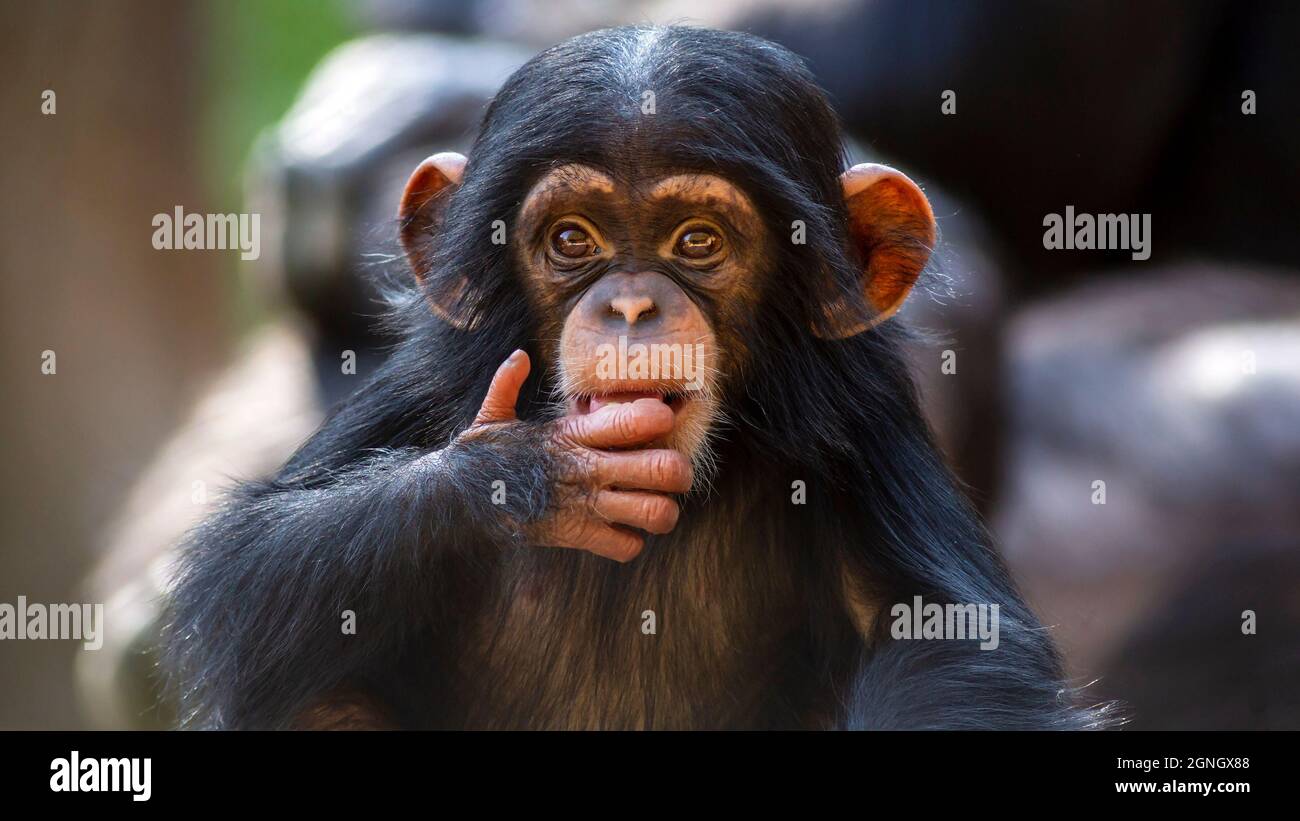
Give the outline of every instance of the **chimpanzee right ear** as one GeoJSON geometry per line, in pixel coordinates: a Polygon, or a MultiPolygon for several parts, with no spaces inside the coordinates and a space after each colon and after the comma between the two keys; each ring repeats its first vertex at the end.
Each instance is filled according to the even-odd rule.
{"type": "MultiPolygon", "coordinates": [[[[417,280],[422,284],[431,267],[431,250],[449,198],[461,182],[467,160],[465,156],[455,152],[445,152],[431,156],[419,164],[406,184],[399,210],[399,236],[411,268],[417,280]]],[[[463,279],[440,289],[441,293],[429,293],[429,299],[432,310],[443,319],[458,327],[464,327],[465,322],[457,317],[456,307],[467,284],[463,279]]]]}
{"type": "Polygon", "coordinates": [[[823,308],[822,322],[813,331],[822,338],[839,339],[860,333],[886,320],[899,310],[930,257],[936,238],[935,218],[927,199],[919,187],[905,175],[890,167],[877,164],[859,164],[844,172],[841,178],[848,218],[848,238],[855,254],[864,266],[860,285],[862,300],[838,298],[823,308]]]}

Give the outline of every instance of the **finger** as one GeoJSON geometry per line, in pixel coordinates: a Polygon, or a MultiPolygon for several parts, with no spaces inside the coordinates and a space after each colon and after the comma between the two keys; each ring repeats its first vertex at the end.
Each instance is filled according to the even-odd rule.
{"type": "Polygon", "coordinates": [[[601,449],[642,445],[667,435],[673,428],[674,417],[671,408],[660,400],[645,398],[633,402],[609,406],[591,414],[565,417],[562,422],[564,434],[574,442],[592,448],[601,449]]]}
{"type": "Polygon", "coordinates": [[[593,505],[595,512],[609,522],[637,528],[655,534],[669,533],[675,526],[679,516],[679,508],[676,502],[664,495],[645,492],[630,492],[603,490],[596,495],[593,505]]]}
{"type": "Polygon", "coordinates": [[[644,537],[621,528],[602,523],[593,526],[586,542],[582,547],[594,554],[622,563],[626,563],[637,557],[644,547],[644,537]]]}
{"type": "Polygon", "coordinates": [[[664,449],[597,453],[594,462],[594,478],[599,485],[630,490],[644,490],[668,493],[684,493],[690,490],[693,480],[693,470],[690,460],[677,451],[664,449]]]}
{"type": "Polygon", "coordinates": [[[644,536],[593,518],[587,518],[576,521],[559,531],[553,541],[554,546],[581,549],[618,562],[626,562],[638,556],[644,546],[644,536]]]}
{"type": "Polygon", "coordinates": [[[475,425],[513,421],[516,417],[516,405],[520,391],[530,372],[530,360],[526,352],[517,349],[500,365],[493,378],[479,412],[474,421],[475,425]]]}

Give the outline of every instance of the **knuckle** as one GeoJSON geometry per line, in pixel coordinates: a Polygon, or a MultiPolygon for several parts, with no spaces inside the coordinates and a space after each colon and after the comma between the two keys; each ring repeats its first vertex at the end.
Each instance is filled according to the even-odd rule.
{"type": "Polygon", "coordinates": [[[684,486],[689,487],[691,470],[689,462],[680,454],[675,451],[657,451],[653,456],[650,469],[654,480],[668,487],[676,489],[684,486]]]}
{"type": "Polygon", "coordinates": [[[675,486],[684,492],[690,489],[693,483],[693,466],[689,459],[679,453],[674,452],[677,474],[675,478],[675,486]]]}
{"type": "Polygon", "coordinates": [[[613,429],[618,436],[625,439],[632,439],[637,436],[640,428],[638,415],[632,405],[623,405],[615,410],[615,416],[612,421],[613,429]]]}
{"type": "Polygon", "coordinates": [[[637,557],[642,551],[644,547],[644,538],[639,536],[627,535],[625,539],[621,539],[618,544],[608,551],[608,555],[617,561],[622,562],[627,562],[637,557]]]}
{"type": "Polygon", "coordinates": [[[557,453],[574,448],[573,433],[573,425],[568,419],[561,422],[548,423],[543,427],[545,445],[548,450],[557,453]]]}
{"type": "Polygon", "coordinates": [[[565,436],[552,436],[548,442],[547,451],[555,468],[555,478],[565,483],[581,483],[594,472],[596,465],[595,453],[575,444],[565,436]]]}
{"type": "Polygon", "coordinates": [[[676,503],[664,497],[652,497],[643,502],[641,516],[647,530],[653,533],[667,533],[673,529],[679,516],[679,509],[676,503]]]}
{"type": "Polygon", "coordinates": [[[601,460],[600,454],[585,448],[576,448],[571,454],[571,460],[578,478],[584,485],[596,486],[595,477],[599,471],[601,460]]]}
{"type": "Polygon", "coordinates": [[[556,531],[566,546],[585,548],[590,546],[593,536],[594,527],[590,522],[573,517],[565,517],[557,524],[556,531]]]}
{"type": "Polygon", "coordinates": [[[657,451],[650,455],[649,469],[652,479],[659,483],[667,483],[670,478],[673,470],[673,466],[671,458],[668,452],[664,451],[657,451]]]}
{"type": "Polygon", "coordinates": [[[600,511],[600,492],[598,488],[592,487],[584,487],[578,491],[578,499],[574,501],[581,506],[582,513],[597,520],[603,520],[606,518],[600,511]]]}

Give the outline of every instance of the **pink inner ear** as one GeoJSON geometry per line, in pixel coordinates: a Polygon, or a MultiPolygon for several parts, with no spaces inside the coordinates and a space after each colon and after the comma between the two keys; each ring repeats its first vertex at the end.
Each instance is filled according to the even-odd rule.
{"type": "Polygon", "coordinates": [[[421,165],[407,183],[403,196],[399,215],[404,222],[431,217],[422,213],[437,196],[456,183],[446,176],[441,169],[430,165],[421,165]]]}
{"type": "MultiPolygon", "coordinates": [[[[411,270],[417,280],[422,282],[431,262],[426,257],[430,240],[441,219],[441,212],[451,191],[462,179],[466,161],[464,156],[449,152],[432,156],[421,163],[407,182],[399,209],[399,238],[406,253],[411,270]]],[[[460,281],[439,288],[440,294],[428,293],[428,299],[433,312],[453,325],[465,328],[465,323],[455,315],[455,310],[468,284],[462,277],[460,281]]]]}
{"type": "Polygon", "coordinates": [[[814,329],[821,337],[842,338],[859,333],[891,316],[902,304],[929,258],[936,237],[933,213],[923,193],[909,178],[894,169],[878,164],[862,164],[845,171],[842,177],[848,221],[847,234],[862,267],[862,294],[875,316],[863,316],[860,303],[855,307],[856,300],[837,299],[825,307],[827,322],[823,329],[814,329]]]}
{"type": "Polygon", "coordinates": [[[405,223],[414,219],[419,219],[420,214],[431,201],[450,186],[458,185],[462,180],[467,160],[463,155],[453,152],[443,152],[432,156],[422,161],[412,174],[405,187],[399,211],[399,217],[405,223]]]}
{"type": "Polygon", "coordinates": [[[434,155],[421,162],[406,184],[399,208],[399,238],[407,254],[412,270],[417,278],[421,278],[428,265],[424,257],[424,244],[437,225],[444,195],[461,180],[466,162],[464,155],[448,152],[434,155]]]}
{"type": "Polygon", "coordinates": [[[932,211],[923,193],[905,176],[890,169],[871,174],[871,180],[847,200],[850,235],[866,268],[864,285],[869,302],[879,313],[891,313],[899,307],[928,261],[935,239],[935,228],[932,211]]]}

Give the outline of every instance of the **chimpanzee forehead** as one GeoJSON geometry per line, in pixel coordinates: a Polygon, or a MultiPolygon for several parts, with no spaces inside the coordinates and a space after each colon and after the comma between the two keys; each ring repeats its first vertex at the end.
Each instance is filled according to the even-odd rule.
{"type": "Polygon", "coordinates": [[[524,200],[520,215],[525,218],[544,210],[557,200],[577,200],[584,197],[621,195],[649,202],[668,200],[693,201],[730,209],[752,218],[758,214],[748,195],[727,180],[714,174],[674,172],[636,179],[617,179],[605,172],[590,166],[575,163],[560,166],[549,171],[532,186],[524,200]]]}

